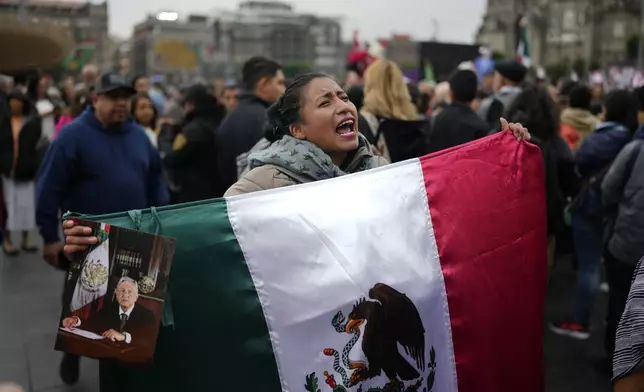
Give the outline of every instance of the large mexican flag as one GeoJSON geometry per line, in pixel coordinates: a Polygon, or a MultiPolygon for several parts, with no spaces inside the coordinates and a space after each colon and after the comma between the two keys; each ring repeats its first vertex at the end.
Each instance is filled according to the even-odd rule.
{"type": "Polygon", "coordinates": [[[176,237],[176,249],[170,279],[166,326],[162,327],[153,368],[142,372],[127,386],[139,391],[180,390],[208,391],[317,392],[343,391],[524,392],[543,390],[541,329],[546,276],[546,221],[541,154],[536,146],[517,142],[508,132],[429,156],[327,181],[230,198],[95,218],[113,224],[176,237]]]}

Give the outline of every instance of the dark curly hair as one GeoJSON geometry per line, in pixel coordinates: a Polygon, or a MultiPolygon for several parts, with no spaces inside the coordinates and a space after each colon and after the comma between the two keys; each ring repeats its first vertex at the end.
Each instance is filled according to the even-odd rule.
{"type": "Polygon", "coordinates": [[[607,95],[604,103],[605,115],[605,121],[610,122],[615,122],[624,126],[632,132],[636,131],[638,127],[638,120],[639,102],[636,96],[628,90],[614,90],[607,95]]]}
{"type": "Polygon", "coordinates": [[[313,80],[319,78],[331,78],[327,74],[321,73],[308,73],[296,77],[287,87],[283,95],[268,109],[267,114],[269,125],[265,135],[266,139],[272,142],[279,140],[285,135],[290,135],[289,127],[301,120],[300,111],[302,107],[302,93],[306,86],[313,80]]]}
{"type": "Polygon", "coordinates": [[[508,110],[508,120],[512,122],[519,122],[529,130],[531,134],[543,141],[547,141],[559,134],[559,116],[556,104],[547,90],[532,83],[524,83],[521,93],[514,99],[508,110]]]}

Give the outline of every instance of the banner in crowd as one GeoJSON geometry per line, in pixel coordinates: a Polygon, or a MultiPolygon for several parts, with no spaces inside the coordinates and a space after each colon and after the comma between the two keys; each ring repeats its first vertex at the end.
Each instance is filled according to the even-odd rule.
{"type": "Polygon", "coordinates": [[[130,381],[144,391],[173,390],[241,390],[322,392],[341,391],[526,392],[543,390],[542,327],[546,274],[546,222],[543,165],[538,147],[515,140],[510,133],[502,133],[429,156],[341,178],[230,198],[93,218],[176,238],[176,249],[169,285],[173,318],[162,330],[157,344],[155,368],[130,381]]]}
{"type": "Polygon", "coordinates": [[[591,84],[601,84],[609,90],[620,89],[632,89],[644,86],[644,71],[633,67],[621,67],[616,66],[608,68],[607,71],[599,70],[591,72],[589,80],[591,84]]]}

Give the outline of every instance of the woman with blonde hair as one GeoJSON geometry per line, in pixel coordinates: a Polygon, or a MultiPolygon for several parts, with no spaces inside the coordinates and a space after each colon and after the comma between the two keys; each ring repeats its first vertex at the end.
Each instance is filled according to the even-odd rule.
{"type": "Polygon", "coordinates": [[[429,123],[420,116],[417,108],[413,103],[402,72],[394,62],[384,59],[379,59],[370,65],[365,72],[365,93],[363,106],[360,112],[359,129],[374,146],[376,151],[390,161],[395,162],[420,156],[426,154],[426,133],[429,123]]]}

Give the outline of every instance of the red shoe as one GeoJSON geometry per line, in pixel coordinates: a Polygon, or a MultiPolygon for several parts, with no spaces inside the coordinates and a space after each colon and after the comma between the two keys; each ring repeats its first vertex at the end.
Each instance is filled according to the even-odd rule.
{"type": "Polygon", "coordinates": [[[575,339],[582,340],[587,340],[590,336],[590,331],[588,327],[580,324],[574,323],[564,322],[559,324],[549,324],[549,329],[553,332],[559,335],[563,336],[567,336],[575,339]]]}

